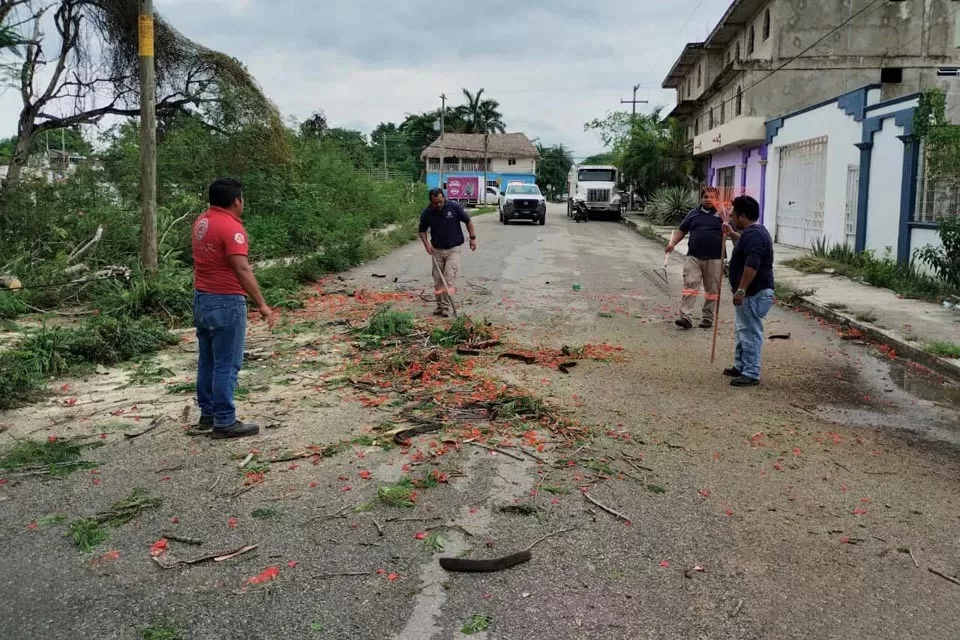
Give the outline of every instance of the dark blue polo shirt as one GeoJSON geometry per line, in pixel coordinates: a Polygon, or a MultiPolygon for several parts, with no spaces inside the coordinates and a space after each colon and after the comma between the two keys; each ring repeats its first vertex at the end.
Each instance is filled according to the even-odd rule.
{"type": "Polygon", "coordinates": [[[722,220],[715,210],[708,210],[700,206],[689,213],[680,225],[679,229],[689,235],[687,255],[698,259],[715,260],[721,259],[723,238],[722,227],[722,220]]]}
{"type": "Polygon", "coordinates": [[[774,254],[773,241],[767,229],[761,225],[755,224],[744,230],[734,249],[729,266],[729,276],[731,287],[735,292],[739,285],[746,267],[751,267],[757,270],[757,275],[746,290],[746,296],[752,296],[764,290],[775,288],[773,268],[774,264],[774,254]]]}
{"type": "Polygon", "coordinates": [[[429,228],[431,235],[431,245],[439,249],[450,249],[464,245],[465,239],[461,224],[469,223],[471,219],[461,206],[454,202],[447,201],[439,211],[432,206],[427,207],[421,214],[419,229],[420,233],[425,233],[429,228]]]}

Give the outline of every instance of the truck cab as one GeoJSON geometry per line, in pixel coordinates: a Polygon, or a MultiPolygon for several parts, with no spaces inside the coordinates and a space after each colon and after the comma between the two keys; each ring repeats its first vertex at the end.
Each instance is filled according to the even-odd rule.
{"type": "Polygon", "coordinates": [[[569,194],[568,205],[568,216],[573,216],[575,209],[585,213],[588,218],[607,217],[619,220],[623,213],[622,195],[618,187],[619,177],[619,171],[616,167],[607,165],[581,165],[573,168],[568,179],[569,194]]]}

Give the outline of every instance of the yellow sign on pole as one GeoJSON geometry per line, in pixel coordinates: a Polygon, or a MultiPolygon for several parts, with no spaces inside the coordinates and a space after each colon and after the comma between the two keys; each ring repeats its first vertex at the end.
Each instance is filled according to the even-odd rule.
{"type": "Polygon", "coordinates": [[[141,15],[139,18],[139,53],[141,57],[154,57],[155,53],[154,40],[154,16],[141,15]]]}

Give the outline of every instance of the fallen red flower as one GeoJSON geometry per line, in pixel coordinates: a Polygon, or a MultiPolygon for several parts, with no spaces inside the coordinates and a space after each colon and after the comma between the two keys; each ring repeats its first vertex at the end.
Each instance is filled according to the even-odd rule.
{"type": "Polygon", "coordinates": [[[252,577],[247,580],[247,584],[255,585],[260,584],[274,580],[279,574],[279,569],[274,566],[268,567],[262,572],[256,576],[252,577]]]}

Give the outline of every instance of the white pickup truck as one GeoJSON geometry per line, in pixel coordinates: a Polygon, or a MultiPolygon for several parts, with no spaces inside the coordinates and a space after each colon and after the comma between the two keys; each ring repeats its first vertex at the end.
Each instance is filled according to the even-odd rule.
{"type": "Polygon", "coordinates": [[[619,220],[624,212],[625,204],[622,200],[622,195],[617,186],[619,175],[619,170],[615,166],[595,165],[582,165],[573,167],[568,179],[569,195],[567,217],[574,217],[577,213],[586,218],[607,217],[619,220]]]}

